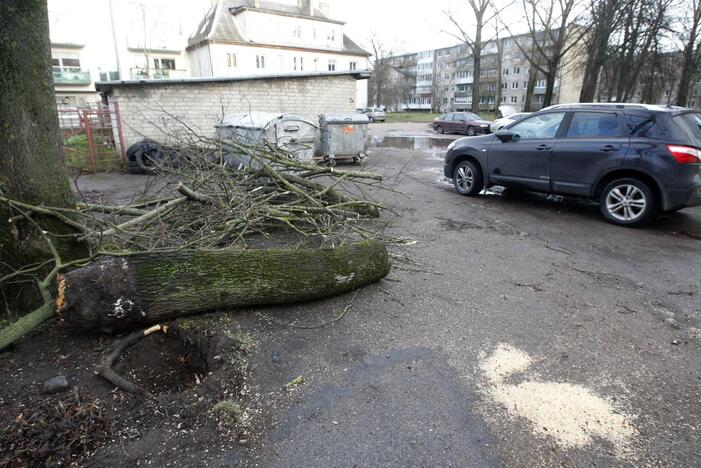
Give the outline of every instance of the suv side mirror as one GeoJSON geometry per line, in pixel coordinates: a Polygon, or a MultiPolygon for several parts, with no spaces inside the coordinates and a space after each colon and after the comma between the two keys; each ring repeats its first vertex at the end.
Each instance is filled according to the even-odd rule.
{"type": "Polygon", "coordinates": [[[495,132],[495,136],[503,142],[507,142],[513,140],[515,136],[515,135],[512,131],[504,129],[500,129],[495,132]]]}

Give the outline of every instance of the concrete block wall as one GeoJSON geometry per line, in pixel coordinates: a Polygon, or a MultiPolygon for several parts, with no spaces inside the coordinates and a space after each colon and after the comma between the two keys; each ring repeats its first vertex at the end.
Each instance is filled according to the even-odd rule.
{"type": "Polygon", "coordinates": [[[353,76],[314,76],[316,77],[262,78],[253,80],[192,82],[184,83],[114,84],[108,97],[109,101],[119,103],[126,146],[145,138],[151,138],[164,143],[180,140],[186,132],[185,125],[204,137],[214,136],[214,127],[225,114],[250,111],[283,112],[300,114],[317,123],[319,114],[329,112],[355,112],[356,80],[353,76]]]}

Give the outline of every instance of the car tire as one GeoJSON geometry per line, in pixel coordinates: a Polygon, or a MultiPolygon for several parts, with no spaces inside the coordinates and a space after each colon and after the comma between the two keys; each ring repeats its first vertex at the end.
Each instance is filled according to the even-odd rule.
{"type": "Polygon", "coordinates": [[[463,160],[457,164],[453,173],[453,182],[456,192],[464,196],[476,196],[482,191],[484,184],[482,170],[477,164],[469,160],[463,160]]]}
{"type": "Polygon", "coordinates": [[[469,136],[474,136],[476,135],[476,131],[474,127],[470,126],[469,125],[466,129],[466,134],[469,136]]]}
{"type": "Polygon", "coordinates": [[[640,226],[650,221],[657,214],[658,205],[651,187],[647,183],[635,178],[621,178],[613,181],[606,185],[601,193],[600,200],[600,210],[607,221],[617,225],[631,227],[640,226]]]}
{"type": "Polygon", "coordinates": [[[437,128],[436,126],[436,131],[440,134],[444,134],[445,132],[443,128],[444,127],[439,126],[437,128]]]}
{"type": "Polygon", "coordinates": [[[164,159],[164,154],[162,149],[160,146],[150,145],[149,146],[138,151],[134,155],[136,165],[142,172],[147,174],[156,172],[158,167],[164,159]]]}
{"type": "Polygon", "coordinates": [[[374,118],[373,117],[369,117],[369,123],[373,123],[374,122],[374,118]]]}

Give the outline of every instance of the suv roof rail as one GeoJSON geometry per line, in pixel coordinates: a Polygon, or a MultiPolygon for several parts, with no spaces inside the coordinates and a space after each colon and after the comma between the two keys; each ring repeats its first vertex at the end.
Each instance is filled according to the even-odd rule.
{"type": "Polygon", "coordinates": [[[569,108],[607,108],[630,109],[639,109],[663,111],[678,110],[687,109],[681,106],[644,104],[640,103],[604,103],[593,102],[589,103],[578,103],[556,104],[540,110],[547,110],[569,108]]]}

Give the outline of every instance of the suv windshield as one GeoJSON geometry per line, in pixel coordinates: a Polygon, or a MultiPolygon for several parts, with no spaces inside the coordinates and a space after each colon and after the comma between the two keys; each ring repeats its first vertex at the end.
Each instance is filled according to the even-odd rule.
{"type": "Polygon", "coordinates": [[[695,145],[693,146],[701,147],[701,114],[694,112],[688,112],[673,117],[674,122],[678,125],[688,143],[695,145]]]}

